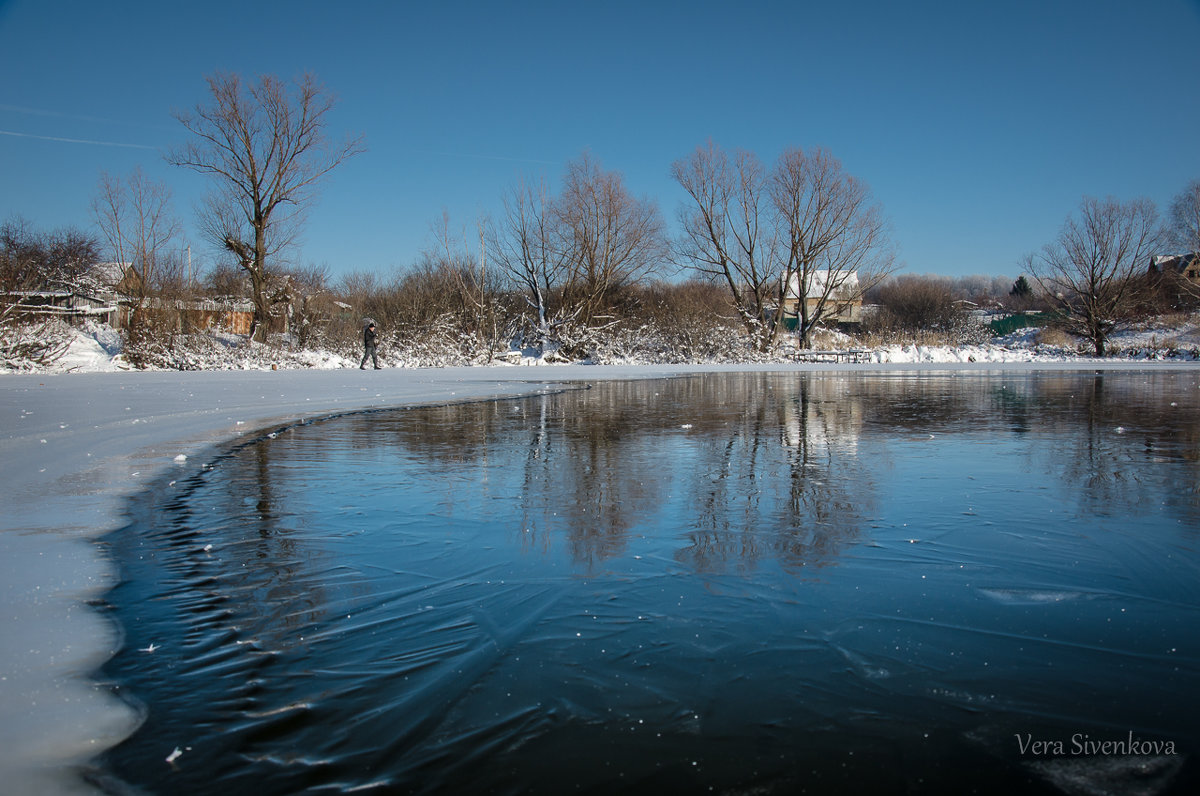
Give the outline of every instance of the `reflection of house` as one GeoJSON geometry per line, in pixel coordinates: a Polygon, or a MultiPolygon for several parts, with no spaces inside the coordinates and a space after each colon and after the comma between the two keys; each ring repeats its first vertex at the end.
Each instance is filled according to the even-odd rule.
{"type": "Polygon", "coordinates": [[[862,398],[856,394],[850,381],[836,378],[805,381],[793,399],[784,404],[782,443],[787,447],[802,449],[811,455],[830,455],[834,452],[849,453],[856,451],[865,416],[862,398]]]}
{"type": "Polygon", "coordinates": [[[1161,255],[1152,257],[1149,271],[1150,275],[1172,275],[1181,277],[1194,285],[1200,284],[1200,254],[1195,253],[1180,255],[1161,255]]]}
{"type": "MultiPolygon", "coordinates": [[[[837,271],[817,270],[808,272],[803,293],[807,308],[807,317],[812,318],[820,308],[823,320],[834,323],[860,323],[862,319],[862,296],[856,271],[837,271]]],[[[799,310],[800,284],[800,274],[793,274],[789,280],[784,299],[785,318],[789,320],[789,325],[794,325],[799,310]]]]}

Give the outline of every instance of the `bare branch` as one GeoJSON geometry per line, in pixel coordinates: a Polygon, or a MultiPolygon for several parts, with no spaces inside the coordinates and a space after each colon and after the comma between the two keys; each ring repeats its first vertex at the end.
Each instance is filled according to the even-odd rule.
{"type": "Polygon", "coordinates": [[[207,204],[203,225],[210,239],[222,250],[232,253],[250,277],[255,305],[254,333],[262,340],[270,307],[266,290],[271,276],[269,260],[296,234],[304,207],[313,200],[316,184],[343,161],[365,150],[360,136],[335,145],[324,135],[328,116],[336,101],[311,75],[303,75],[291,89],[278,78],[267,74],[248,86],[235,74],[218,74],[208,78],[211,104],[176,116],[193,138],[170,154],[167,161],[213,177],[215,191],[207,204]]]}
{"type": "Polygon", "coordinates": [[[1079,215],[1068,218],[1055,241],[1027,259],[1027,270],[1079,331],[1092,342],[1097,356],[1104,356],[1107,338],[1121,315],[1129,306],[1133,278],[1147,262],[1156,242],[1157,212],[1152,202],[1144,198],[1122,203],[1110,197],[1103,200],[1086,197],[1081,202],[1079,215]]]}

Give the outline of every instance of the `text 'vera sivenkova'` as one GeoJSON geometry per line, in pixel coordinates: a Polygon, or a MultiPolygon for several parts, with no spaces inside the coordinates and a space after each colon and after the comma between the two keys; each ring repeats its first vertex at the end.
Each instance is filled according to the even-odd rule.
{"type": "Polygon", "coordinates": [[[1125,739],[1103,739],[1093,738],[1087,733],[1075,733],[1068,739],[1036,739],[1029,733],[1015,734],[1020,754],[1036,756],[1099,756],[1122,755],[1176,755],[1175,741],[1145,739],[1135,736],[1131,730],[1125,739]]]}

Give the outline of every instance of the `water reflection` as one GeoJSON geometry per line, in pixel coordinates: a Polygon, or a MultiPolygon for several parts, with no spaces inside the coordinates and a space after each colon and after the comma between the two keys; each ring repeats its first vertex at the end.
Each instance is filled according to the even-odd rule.
{"type": "MultiPolygon", "coordinates": [[[[525,399],[356,415],[302,426],[226,453],[108,541],[126,577],[110,598],[129,640],[107,673],[150,707],[142,730],[103,760],[113,775],[153,790],[287,793],[317,788],[390,792],[528,792],[732,789],[900,792],[1051,792],[1057,760],[1029,760],[1012,740],[1018,734],[1110,736],[1127,730],[1173,741],[1193,754],[1200,665],[1200,560],[1195,549],[1200,393],[1192,373],[925,375],[720,374],[665,381],[598,384],[525,399]],[[187,751],[169,767],[162,761],[175,745],[187,751]]],[[[1196,784],[1184,754],[1155,761],[1166,791],[1196,784]]]]}

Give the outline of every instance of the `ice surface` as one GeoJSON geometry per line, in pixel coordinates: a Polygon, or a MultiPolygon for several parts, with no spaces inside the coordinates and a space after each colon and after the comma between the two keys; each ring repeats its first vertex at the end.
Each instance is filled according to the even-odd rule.
{"type": "MultiPolygon", "coordinates": [[[[870,370],[881,366],[848,365],[772,366],[586,366],[459,368],[362,372],[357,369],[229,372],[108,372],[0,375],[0,480],[4,509],[0,529],[0,737],[0,779],[12,793],[88,792],[73,769],[131,732],[138,716],[88,678],[119,644],[114,627],[86,604],[112,586],[114,574],[93,541],[119,524],[125,498],[142,489],[183,455],[190,461],[212,444],[310,417],[386,407],[534,393],[564,381],[645,378],[718,371],[870,370]]],[[[1096,362],[890,365],[883,369],[936,369],[967,374],[981,370],[1096,369],[1096,362]]],[[[1105,362],[1104,368],[1196,368],[1198,363],[1105,362]]],[[[94,371],[110,359],[93,352],[94,358],[80,368],[94,371]]]]}

